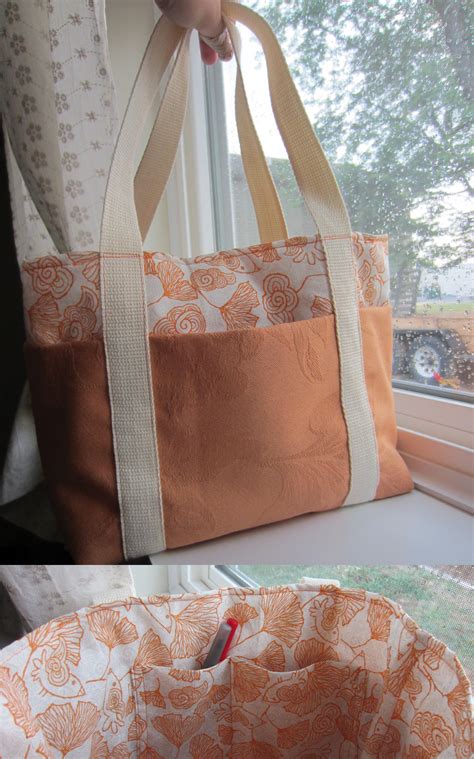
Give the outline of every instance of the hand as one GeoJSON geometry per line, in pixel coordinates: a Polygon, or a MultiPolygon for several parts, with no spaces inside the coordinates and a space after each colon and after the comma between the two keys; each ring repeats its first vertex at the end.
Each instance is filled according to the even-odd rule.
{"type": "Polygon", "coordinates": [[[187,28],[196,28],[200,35],[201,57],[206,64],[211,65],[219,58],[226,61],[232,59],[232,48],[229,36],[222,19],[221,4],[220,0],[155,0],[160,10],[178,25],[187,28]]]}

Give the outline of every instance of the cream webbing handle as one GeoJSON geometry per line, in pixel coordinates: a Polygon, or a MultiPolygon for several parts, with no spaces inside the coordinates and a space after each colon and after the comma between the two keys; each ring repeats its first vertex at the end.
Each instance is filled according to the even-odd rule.
{"type": "MultiPolygon", "coordinates": [[[[134,158],[140,134],[156,93],[157,83],[163,74],[166,62],[179,44],[189,48],[189,34],[163,17],[155,27],[136,78],[113,155],[105,194],[100,243],[101,294],[104,341],[110,403],[118,496],[125,558],[132,558],[165,549],[159,466],[152,381],[149,353],[147,313],[145,292],[142,241],[134,201],[134,158]]],[[[187,54],[177,57],[167,86],[171,91],[182,78],[180,67],[188,65],[187,54]]]]}
{"type": "MultiPolygon", "coordinates": [[[[142,239],[145,238],[165,189],[176,155],[183,127],[184,113],[182,103],[187,101],[189,85],[189,70],[185,69],[181,81],[177,86],[181,103],[176,104],[170,97],[170,92],[167,88],[161,100],[157,116],[135,178],[135,200],[142,239]]],[[[238,65],[235,92],[236,118],[242,154],[243,165],[253,203],[261,242],[286,239],[288,235],[280,200],[253,122],[244,87],[240,65],[240,56],[236,56],[238,65]]],[[[240,47],[240,39],[236,30],[236,38],[240,47]]]]}
{"type": "MultiPolygon", "coordinates": [[[[335,317],[340,368],[341,402],[346,423],[351,471],[351,482],[346,505],[374,499],[379,479],[378,452],[374,424],[365,381],[355,268],[351,240],[352,232],[345,204],[330,165],[315,135],[289,71],[279,44],[269,25],[255,12],[240,4],[226,1],[221,4],[227,19],[241,22],[253,32],[261,43],[266,60],[269,86],[273,112],[304,200],[322,237],[326,256],[335,317]]],[[[238,46],[232,23],[227,23],[235,50],[238,46]]]]}

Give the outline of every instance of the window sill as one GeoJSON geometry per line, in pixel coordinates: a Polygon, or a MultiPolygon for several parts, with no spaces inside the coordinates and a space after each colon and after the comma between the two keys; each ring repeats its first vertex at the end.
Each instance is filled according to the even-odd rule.
{"type": "Polygon", "coordinates": [[[323,513],[306,515],[291,520],[235,534],[192,546],[156,554],[150,557],[153,564],[269,564],[278,563],[301,564],[357,564],[361,562],[369,564],[471,564],[473,560],[473,519],[469,514],[425,493],[416,490],[409,494],[323,513]]]}

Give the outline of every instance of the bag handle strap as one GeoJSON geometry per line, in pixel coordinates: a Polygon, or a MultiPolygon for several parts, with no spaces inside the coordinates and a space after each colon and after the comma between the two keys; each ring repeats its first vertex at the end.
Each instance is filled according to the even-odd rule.
{"type": "Polygon", "coordinates": [[[326,257],[334,311],[339,355],[341,401],[347,430],[351,475],[350,488],[344,504],[357,503],[374,499],[379,479],[378,451],[373,417],[369,402],[365,379],[355,267],[352,250],[352,232],[346,207],[331,167],[315,134],[291,76],[279,43],[267,22],[252,10],[238,3],[225,0],[222,5],[225,20],[237,55],[238,51],[232,21],[239,21],[249,28],[260,41],[265,56],[272,109],[298,184],[309,211],[321,235],[326,257]]]}
{"type": "Polygon", "coordinates": [[[118,500],[120,511],[124,557],[128,559],[163,550],[166,546],[165,539],[152,379],[150,361],[143,260],[142,238],[134,201],[134,159],[139,138],[148,113],[152,106],[157,84],[177,47],[184,50],[176,57],[166,88],[174,93],[173,101],[184,110],[186,104],[179,96],[179,84],[188,65],[189,33],[162,17],[154,29],[138,71],[113,154],[105,193],[99,250],[100,264],[103,335],[110,404],[118,500]]]}
{"type": "MultiPolygon", "coordinates": [[[[142,240],[146,237],[156,210],[162,197],[174,163],[183,128],[185,111],[174,102],[171,102],[170,92],[167,88],[161,98],[157,116],[135,177],[135,201],[142,240]]],[[[241,148],[243,165],[254,207],[261,242],[286,239],[288,234],[279,196],[274,184],[266,159],[253,122],[244,86],[239,56],[237,58],[237,72],[235,92],[236,120],[241,148]]],[[[186,103],[189,89],[189,69],[185,69],[180,84],[180,104],[186,103]]],[[[240,38],[236,29],[235,39],[240,51],[240,38]]]]}

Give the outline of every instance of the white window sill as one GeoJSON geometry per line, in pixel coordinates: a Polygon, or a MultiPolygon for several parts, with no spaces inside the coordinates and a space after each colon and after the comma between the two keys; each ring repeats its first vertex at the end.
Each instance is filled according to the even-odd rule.
{"type": "Polygon", "coordinates": [[[425,493],[416,490],[409,494],[374,502],[301,517],[235,534],[185,548],[168,551],[150,557],[153,564],[268,564],[278,563],[301,564],[379,564],[472,564],[474,555],[474,519],[469,514],[425,493]]]}

